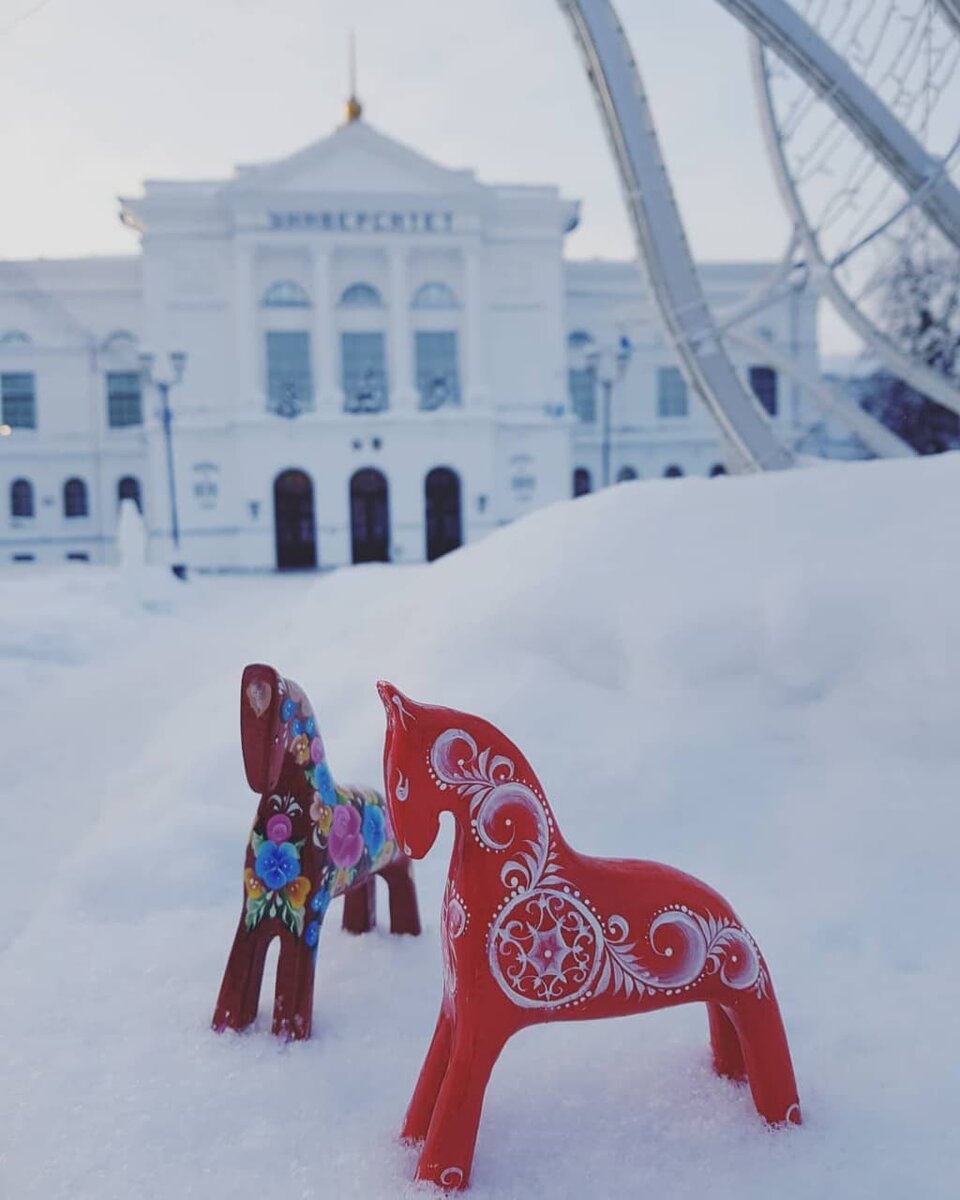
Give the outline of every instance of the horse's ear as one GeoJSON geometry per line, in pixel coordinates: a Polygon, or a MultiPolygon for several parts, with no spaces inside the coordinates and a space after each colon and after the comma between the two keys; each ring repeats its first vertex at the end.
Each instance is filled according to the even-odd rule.
{"type": "Polygon", "coordinates": [[[249,785],[253,791],[263,794],[272,790],[276,785],[283,762],[283,750],[280,725],[280,710],[284,687],[282,678],[274,668],[260,664],[247,665],[243,673],[241,687],[241,740],[244,766],[249,785]]]}

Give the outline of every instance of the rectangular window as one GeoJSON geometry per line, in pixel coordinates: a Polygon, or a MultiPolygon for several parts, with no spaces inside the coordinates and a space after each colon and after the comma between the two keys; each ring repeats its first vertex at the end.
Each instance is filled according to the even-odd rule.
{"type": "Polygon", "coordinates": [[[342,383],[345,400],[345,411],[355,413],[384,411],[388,406],[388,395],[384,335],[379,332],[345,332],[341,335],[342,383]]]}
{"type": "Polygon", "coordinates": [[[268,410],[283,416],[294,416],[303,411],[313,407],[313,394],[310,355],[310,335],[306,332],[271,331],[266,334],[268,410]]]}
{"type": "Polygon", "coordinates": [[[777,374],[775,370],[766,366],[750,366],[749,371],[749,380],[752,390],[763,407],[770,416],[775,417],[778,411],[777,374]]]}
{"type": "Polygon", "coordinates": [[[0,376],[0,396],[2,396],[2,423],[15,428],[36,429],[36,419],[35,374],[26,372],[4,373],[0,376]]]}
{"type": "Polygon", "coordinates": [[[110,428],[118,428],[142,425],[143,421],[141,377],[138,372],[128,371],[107,371],[106,377],[108,408],[108,423],[110,428]]]}
{"type": "Polygon", "coordinates": [[[453,331],[416,331],[415,336],[416,374],[421,410],[433,410],[448,406],[457,406],[461,403],[457,350],[457,334],[453,331]]]}
{"type": "Polygon", "coordinates": [[[583,422],[594,422],[596,418],[596,371],[592,366],[573,368],[568,371],[568,388],[573,410],[578,419],[583,422]]]}
{"type": "Polygon", "coordinates": [[[658,386],[657,391],[658,417],[686,417],[688,413],[688,396],[686,383],[679,369],[673,366],[658,368],[658,386]]]}

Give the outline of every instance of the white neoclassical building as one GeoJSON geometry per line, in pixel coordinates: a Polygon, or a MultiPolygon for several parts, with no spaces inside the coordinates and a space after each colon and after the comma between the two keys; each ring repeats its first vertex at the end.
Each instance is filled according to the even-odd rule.
{"type": "MultiPolygon", "coordinates": [[[[710,418],[688,395],[633,262],[565,262],[563,242],[578,220],[578,206],[549,186],[486,185],[468,171],[441,167],[372,128],[353,105],[347,121],[331,135],[284,160],[239,168],[229,181],[146,182],[141,196],[121,200],[121,219],[140,239],[140,253],[128,257],[0,262],[0,564],[113,557],[120,499],[134,498],[145,513],[152,556],[210,569],[263,569],[433,558],[535,508],[618,480],[722,472],[724,451],[710,418]],[[163,417],[164,394],[170,407],[169,438],[163,417]]],[[[816,372],[815,298],[796,292],[756,319],[755,338],[816,372]]],[[[794,387],[758,354],[745,354],[739,365],[788,442],[807,425],[794,387]]],[[[709,297],[718,308],[737,307],[769,270],[765,264],[712,264],[702,268],[709,297]]]]}

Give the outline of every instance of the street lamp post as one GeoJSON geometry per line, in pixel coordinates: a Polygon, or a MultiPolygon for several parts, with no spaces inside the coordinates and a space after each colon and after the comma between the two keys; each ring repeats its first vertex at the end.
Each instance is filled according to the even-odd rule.
{"type": "Polygon", "coordinates": [[[623,379],[632,356],[633,348],[629,338],[625,334],[621,334],[616,344],[592,348],[587,355],[587,361],[602,389],[601,480],[603,487],[608,487],[610,483],[611,429],[613,387],[623,379]]]}
{"type": "Polygon", "coordinates": [[[140,355],[141,376],[145,384],[154,386],[159,394],[161,405],[159,414],[164,432],[171,517],[171,530],[174,553],[173,573],[182,579],[187,574],[185,565],[178,562],[180,547],[173,450],[172,429],[173,416],[169,400],[170,389],[182,381],[187,361],[186,352],[170,352],[170,376],[161,378],[154,373],[154,355],[146,352],[140,355]]]}

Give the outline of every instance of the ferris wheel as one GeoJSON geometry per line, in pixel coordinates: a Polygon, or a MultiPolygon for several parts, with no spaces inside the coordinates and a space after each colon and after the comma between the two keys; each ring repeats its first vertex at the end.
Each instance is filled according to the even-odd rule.
{"type": "MultiPolygon", "coordinates": [[[[618,167],[641,258],[662,319],[686,377],[716,419],[727,441],[733,469],[779,469],[793,462],[732,363],[731,345],[752,346],[743,322],[807,280],[819,288],[880,361],[916,389],[960,413],[960,387],[934,368],[934,357],[920,335],[909,339],[892,332],[884,306],[900,280],[930,279],[926,318],[934,325],[956,298],[960,259],[960,0],[718,0],[751,32],[753,68],[765,138],[781,192],[795,228],[783,261],[767,282],[734,313],[713,313],[705,300],[663,160],[641,76],[610,0],[557,0],[573,25],[618,167]]],[[[823,408],[838,410],[872,451],[882,457],[913,452],[858,407],[845,403],[823,379],[796,379],[823,408]]],[[[774,365],[797,378],[794,363],[784,355],[774,365]]]]}

